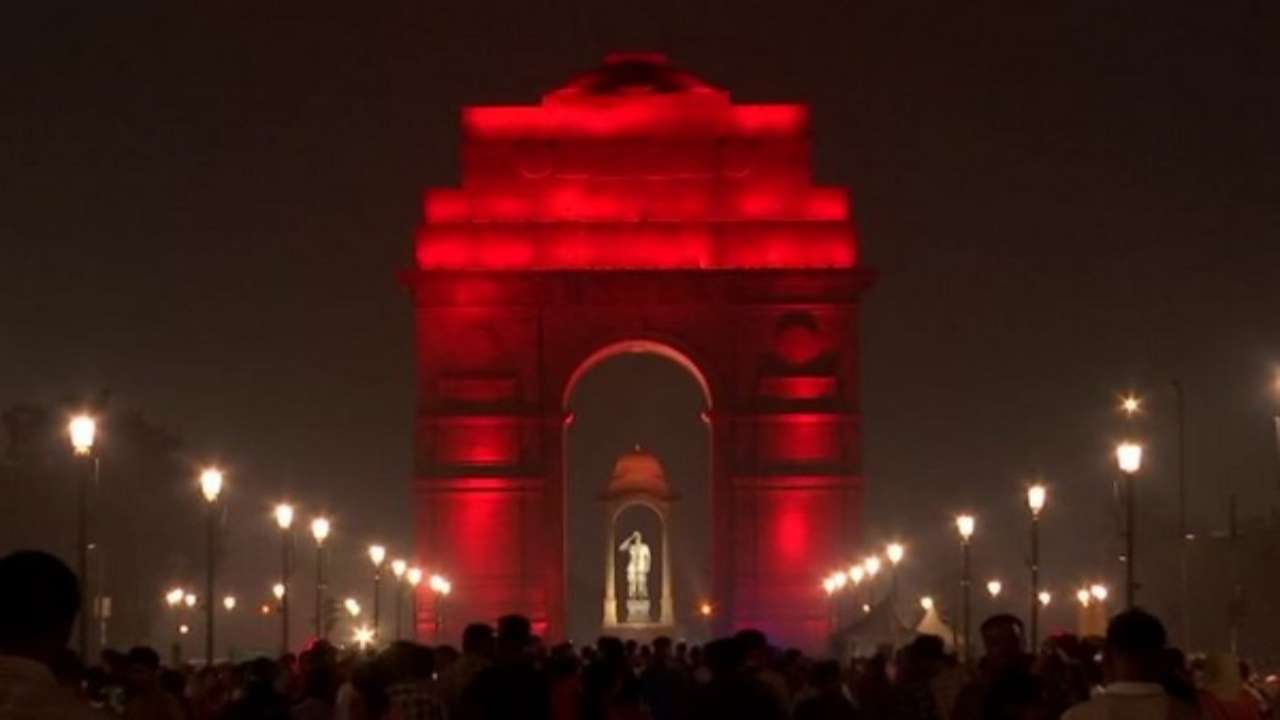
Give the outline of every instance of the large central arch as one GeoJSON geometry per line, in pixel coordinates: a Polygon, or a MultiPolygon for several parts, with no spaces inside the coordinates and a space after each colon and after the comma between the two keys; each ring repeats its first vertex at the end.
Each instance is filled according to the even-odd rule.
{"type": "Polygon", "coordinates": [[[570,375],[563,393],[562,408],[569,418],[562,435],[562,482],[565,489],[564,524],[565,588],[582,594],[578,597],[566,594],[566,611],[588,613],[565,621],[571,637],[589,638],[600,632],[600,616],[595,612],[606,588],[594,588],[600,578],[599,551],[617,519],[603,516],[608,470],[623,452],[642,448],[660,458],[673,494],[675,513],[660,509],[649,497],[638,500],[663,519],[664,581],[678,576],[673,595],[676,601],[672,616],[679,631],[700,630],[702,623],[693,617],[696,603],[711,595],[714,512],[714,439],[711,381],[687,349],[677,348],[672,338],[635,338],[611,342],[585,357],[570,375]],[[673,397],[645,402],[640,399],[658,388],[600,393],[607,387],[586,381],[598,371],[605,371],[615,384],[624,371],[656,383],[673,397]],[[620,395],[654,410],[658,406],[665,433],[649,424],[656,418],[641,411],[639,419],[633,415],[633,404],[616,404],[620,395]],[[639,356],[667,367],[615,361],[639,356]],[[665,544],[674,538],[674,556],[665,544]],[[671,385],[678,375],[683,384],[671,385]],[[583,413],[584,406],[598,412],[583,413]]]}
{"type": "MultiPolygon", "coordinates": [[[[452,575],[455,592],[449,623],[522,611],[553,639],[563,637],[565,593],[564,510],[566,400],[582,374],[606,358],[625,352],[656,352],[692,371],[706,396],[711,430],[714,600],[721,629],[757,625],[783,641],[816,646],[827,627],[819,576],[849,555],[857,541],[862,490],[857,379],[857,307],[868,276],[860,269],[844,191],[811,185],[807,110],[801,105],[733,105],[727,94],[651,56],[620,56],[549,95],[537,106],[469,108],[463,112],[463,189],[429,189],[415,271],[406,277],[415,299],[419,380],[414,479],[418,553],[423,561],[452,575]]],[[[423,602],[417,623],[430,623],[434,604],[423,602]]]]}

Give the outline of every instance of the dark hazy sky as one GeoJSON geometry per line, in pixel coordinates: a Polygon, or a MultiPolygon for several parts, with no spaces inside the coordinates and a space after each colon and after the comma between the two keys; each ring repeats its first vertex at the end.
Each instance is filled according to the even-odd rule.
{"type": "MultiPolygon", "coordinates": [[[[1221,526],[1228,493],[1241,492],[1252,515],[1275,505],[1278,473],[1267,430],[1270,373],[1280,360],[1280,101],[1280,15],[1272,2],[1224,2],[916,3],[877,1],[596,3],[552,0],[503,4],[414,2],[361,4],[6,2],[0,19],[0,404],[47,401],[100,387],[183,435],[192,455],[226,462],[245,532],[266,522],[256,512],[282,493],[337,513],[336,538],[405,540],[413,379],[410,303],[393,276],[409,262],[423,187],[457,182],[457,112],[461,104],[530,102],[614,49],[657,49],[746,101],[803,101],[813,105],[818,181],[851,187],[866,260],[881,276],[865,304],[862,335],[868,539],[900,532],[913,547],[911,583],[938,586],[952,558],[949,515],[964,506],[987,518],[1019,509],[1021,482],[1040,473],[1053,489],[1045,533],[1049,581],[1063,584],[1100,571],[1111,547],[1106,501],[1116,393],[1134,387],[1150,398],[1143,428],[1153,456],[1144,524],[1151,535],[1172,512],[1171,377],[1187,386],[1188,463],[1195,524],[1221,526]]],[[[1022,523],[983,523],[983,567],[1020,578],[1022,523]]]]}

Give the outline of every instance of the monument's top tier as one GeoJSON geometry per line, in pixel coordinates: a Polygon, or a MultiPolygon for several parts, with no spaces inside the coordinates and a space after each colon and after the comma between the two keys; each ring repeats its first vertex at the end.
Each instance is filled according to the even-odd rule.
{"type": "Polygon", "coordinates": [[[427,190],[424,227],[418,238],[418,259],[421,269],[529,270],[848,268],[856,263],[856,244],[851,227],[848,194],[841,188],[813,187],[807,107],[795,104],[733,104],[729,94],[676,67],[657,54],[610,55],[602,66],[545,95],[539,105],[470,107],[463,110],[462,188],[427,190]]]}

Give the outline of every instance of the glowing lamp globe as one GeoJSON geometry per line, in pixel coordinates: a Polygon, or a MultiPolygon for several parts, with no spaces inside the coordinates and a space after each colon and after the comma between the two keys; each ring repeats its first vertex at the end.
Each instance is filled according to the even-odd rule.
{"type": "Polygon", "coordinates": [[[323,544],[331,532],[331,523],[326,517],[322,516],[313,519],[311,523],[311,532],[317,544],[323,544]]]}
{"type": "Polygon", "coordinates": [[[989,594],[994,598],[999,596],[1003,589],[1002,583],[998,580],[991,580],[986,584],[986,588],[989,594]]]}
{"type": "Polygon", "coordinates": [[[207,502],[213,503],[217,500],[222,490],[224,481],[224,477],[222,472],[216,468],[209,467],[202,471],[199,477],[199,481],[202,493],[207,502]]]}
{"type": "Polygon", "coordinates": [[[974,533],[976,524],[975,519],[972,515],[963,514],[956,517],[956,527],[963,541],[967,542],[971,538],[974,533]]]}
{"type": "Polygon", "coordinates": [[[393,575],[398,579],[401,579],[405,574],[407,570],[407,563],[405,560],[397,558],[391,562],[391,567],[393,575]]]}
{"type": "Polygon", "coordinates": [[[287,530],[291,527],[294,517],[294,509],[292,505],[285,503],[279,503],[274,509],[274,518],[278,527],[282,530],[287,530]]]}
{"type": "Polygon", "coordinates": [[[1143,447],[1137,443],[1129,442],[1123,442],[1118,445],[1116,449],[1116,457],[1118,466],[1123,473],[1131,475],[1136,473],[1140,470],[1143,458],[1143,447]]]}
{"type": "Polygon", "coordinates": [[[905,553],[905,549],[903,545],[895,542],[886,546],[886,555],[891,564],[898,565],[904,557],[905,553]]]}
{"type": "Polygon", "coordinates": [[[920,604],[922,609],[928,612],[933,610],[935,606],[932,597],[928,596],[923,596],[920,600],[920,604]]]}
{"type": "Polygon", "coordinates": [[[1046,503],[1047,497],[1047,491],[1044,485],[1036,484],[1028,488],[1027,493],[1027,498],[1028,506],[1034,515],[1038,515],[1043,509],[1046,503]]]}
{"type": "Polygon", "coordinates": [[[384,561],[386,556],[386,549],[384,546],[377,544],[369,545],[368,552],[369,557],[374,567],[380,567],[384,561]]]}
{"type": "Polygon", "coordinates": [[[96,434],[96,422],[90,415],[83,414],[75,416],[70,422],[68,429],[74,452],[78,455],[88,455],[92,450],[96,434]]]}

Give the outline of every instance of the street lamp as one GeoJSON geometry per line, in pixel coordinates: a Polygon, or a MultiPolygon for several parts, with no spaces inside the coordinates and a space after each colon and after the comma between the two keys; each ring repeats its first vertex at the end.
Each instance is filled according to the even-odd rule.
{"type": "Polygon", "coordinates": [[[1109,595],[1109,590],[1105,585],[1099,584],[1094,584],[1089,587],[1089,595],[1095,600],[1100,603],[1105,603],[1109,595]]]}
{"type": "MultiPolygon", "coordinates": [[[[410,616],[411,620],[410,637],[415,642],[418,638],[418,587],[423,578],[423,571],[417,566],[408,568],[405,574],[405,579],[409,586],[410,600],[410,616]]],[[[439,629],[437,617],[436,633],[438,633],[439,629]]]]}
{"type": "Polygon", "coordinates": [[[1137,443],[1126,441],[1119,444],[1116,449],[1116,461],[1123,476],[1125,505],[1125,562],[1126,578],[1125,599],[1126,607],[1131,608],[1135,607],[1136,583],[1135,538],[1135,495],[1136,475],[1141,468],[1143,457],[1143,447],[1137,443]]]}
{"type": "Polygon", "coordinates": [[[1082,607],[1088,607],[1091,601],[1091,592],[1086,588],[1082,588],[1076,591],[1076,599],[1082,607]]]}
{"type": "Polygon", "coordinates": [[[90,604],[92,597],[88,565],[89,539],[89,500],[90,482],[95,488],[99,482],[99,457],[93,452],[96,435],[97,425],[94,417],[81,413],[70,420],[68,431],[74,454],[88,460],[88,469],[80,474],[77,503],[77,556],[80,585],[80,610],[78,628],[78,637],[80,657],[83,662],[88,662],[89,650],[89,622],[90,604]]]}
{"type": "Polygon", "coordinates": [[[1120,409],[1130,419],[1141,410],[1141,399],[1132,393],[1122,398],[1120,409]]]}
{"type": "Polygon", "coordinates": [[[390,564],[396,582],[395,586],[396,604],[395,639],[400,640],[402,636],[403,596],[404,591],[402,581],[407,570],[408,566],[406,561],[397,557],[390,564]]]}
{"type": "Polygon", "coordinates": [[[202,494],[206,501],[207,533],[206,603],[206,667],[212,667],[214,662],[215,640],[215,615],[214,610],[217,540],[217,502],[222,491],[224,482],[223,473],[216,468],[210,467],[203,470],[198,478],[202,494]]]}
{"type": "Polygon", "coordinates": [[[955,519],[956,528],[961,539],[962,561],[961,573],[963,642],[963,658],[967,665],[971,660],[971,572],[970,543],[976,527],[976,521],[973,515],[965,514],[960,514],[955,519]]]}
{"type": "Polygon", "coordinates": [[[327,634],[324,619],[325,596],[326,586],[324,576],[324,543],[331,531],[331,524],[328,518],[323,516],[318,516],[312,520],[310,528],[316,544],[316,577],[315,600],[315,634],[317,638],[326,639],[327,634]]]}
{"type": "Polygon", "coordinates": [[[1003,587],[1002,582],[996,579],[991,579],[986,584],[986,589],[993,600],[1001,594],[1003,587]]]}
{"type": "Polygon", "coordinates": [[[935,606],[933,598],[930,596],[924,596],[920,598],[920,605],[923,610],[927,612],[931,612],[935,606]]]}
{"type": "Polygon", "coordinates": [[[373,630],[376,638],[380,632],[380,590],[381,574],[386,555],[386,547],[379,544],[371,544],[368,549],[368,556],[374,567],[373,621],[373,630]]]}
{"type": "Polygon", "coordinates": [[[435,639],[438,644],[441,638],[443,623],[443,606],[444,600],[451,592],[451,584],[449,580],[441,575],[437,574],[433,574],[430,578],[428,583],[430,588],[435,592],[435,606],[434,610],[435,620],[435,639]]]}
{"type": "Polygon", "coordinates": [[[885,553],[890,563],[890,574],[889,611],[890,635],[891,639],[897,644],[900,624],[896,612],[898,601],[899,584],[898,567],[905,555],[905,548],[901,543],[891,542],[886,547],[885,553]]]}
{"type": "Polygon", "coordinates": [[[1043,485],[1038,483],[1030,486],[1027,490],[1027,504],[1031,513],[1030,532],[1030,568],[1031,590],[1030,627],[1031,647],[1034,652],[1038,648],[1039,628],[1039,616],[1040,606],[1038,602],[1040,586],[1039,573],[1040,567],[1039,518],[1047,500],[1047,488],[1043,485]]]}
{"type": "Polygon", "coordinates": [[[291,573],[290,562],[292,543],[291,529],[295,514],[294,507],[287,503],[278,503],[274,509],[274,519],[281,532],[281,582],[276,584],[280,585],[281,591],[277,598],[280,607],[281,617],[281,656],[288,652],[290,645],[290,634],[289,601],[287,587],[291,573]]]}
{"type": "Polygon", "coordinates": [[[712,634],[711,629],[712,618],[714,614],[714,607],[711,602],[704,600],[699,604],[697,611],[699,615],[702,619],[706,636],[709,642],[712,634]]]}
{"type": "Polygon", "coordinates": [[[1051,602],[1052,597],[1050,592],[1041,590],[1038,594],[1037,599],[1040,607],[1047,607],[1051,602]]]}
{"type": "Polygon", "coordinates": [[[361,607],[356,599],[351,597],[349,597],[344,600],[344,607],[350,617],[354,618],[359,616],[361,612],[361,607]]]}
{"type": "Polygon", "coordinates": [[[237,604],[237,598],[233,595],[228,595],[223,597],[223,605],[226,611],[230,612],[234,610],[237,604]]]}
{"type": "Polygon", "coordinates": [[[353,630],[353,640],[362,651],[367,649],[374,642],[375,634],[373,630],[367,626],[363,626],[353,630]]]}

